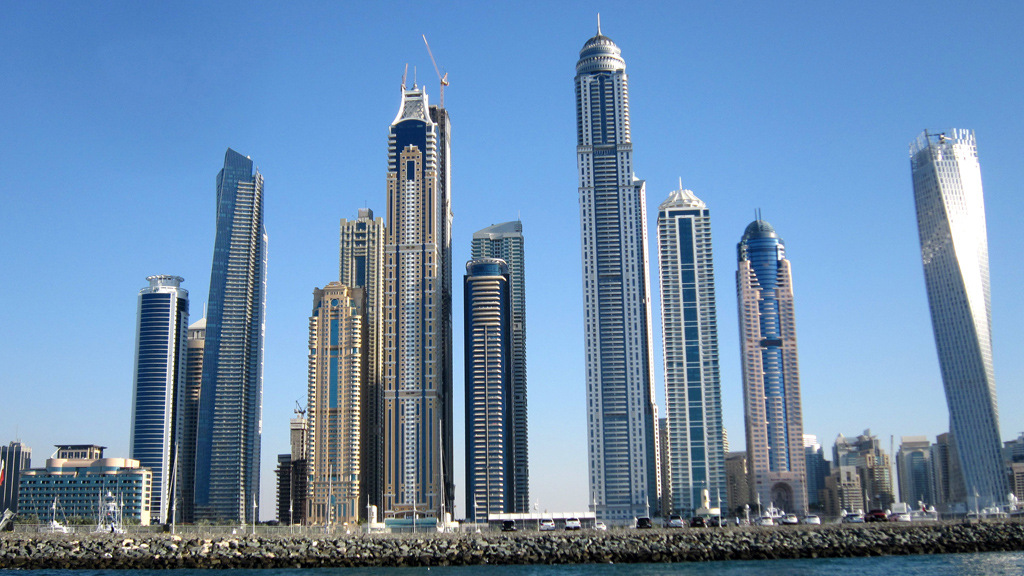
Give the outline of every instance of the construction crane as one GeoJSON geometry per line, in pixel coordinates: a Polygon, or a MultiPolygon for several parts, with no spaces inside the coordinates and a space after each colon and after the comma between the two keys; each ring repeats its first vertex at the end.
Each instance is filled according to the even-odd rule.
{"type": "Polygon", "coordinates": [[[295,404],[296,407],[293,412],[301,418],[304,418],[307,411],[307,410],[301,407],[298,401],[296,399],[295,404]]]}
{"type": "Polygon", "coordinates": [[[437,65],[425,35],[422,35],[424,41],[436,73],[440,82],[440,107],[444,109],[444,88],[449,85],[447,79],[448,75],[447,72],[442,76],[437,65]]]}

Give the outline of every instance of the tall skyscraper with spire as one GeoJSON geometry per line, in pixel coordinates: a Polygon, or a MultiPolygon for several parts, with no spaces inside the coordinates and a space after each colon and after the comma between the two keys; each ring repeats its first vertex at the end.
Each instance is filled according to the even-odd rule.
{"type": "Polygon", "coordinates": [[[153,469],[150,509],[153,520],[160,523],[170,523],[175,510],[175,498],[181,491],[180,484],[176,486],[173,478],[178,469],[183,446],[188,322],[189,313],[188,292],[180,286],[184,278],[167,275],[148,276],[149,285],[139,292],[138,313],[130,443],[130,458],[138,460],[141,466],[153,469]]]}
{"type": "Polygon", "coordinates": [[[217,210],[215,243],[210,285],[196,448],[195,520],[225,520],[251,522],[255,517],[260,488],[260,470],[267,258],[268,239],[264,223],[263,178],[250,159],[229,148],[225,155],[224,167],[217,175],[217,210]]]}
{"type": "Polygon", "coordinates": [[[382,295],[384,411],[384,509],[400,517],[427,516],[439,518],[453,510],[453,435],[451,287],[450,123],[446,109],[429,105],[425,89],[414,86],[410,91],[403,84],[400,110],[389,128],[386,229],[384,240],[384,290],[382,295]]]}
{"type": "Polygon", "coordinates": [[[509,512],[524,513],[530,512],[529,480],[527,390],[525,266],[524,239],[522,222],[518,220],[487,227],[474,233],[471,242],[471,255],[472,259],[487,258],[501,259],[507,264],[510,278],[508,287],[509,291],[511,320],[508,359],[511,371],[511,390],[509,400],[509,416],[511,423],[509,445],[510,453],[509,512]]]}
{"type": "Polygon", "coordinates": [[[925,131],[909,146],[916,210],[924,272],[934,334],[950,417],[950,431],[955,439],[969,504],[981,507],[1003,503],[1009,490],[1000,453],[1001,443],[993,363],[987,235],[982,184],[974,131],[954,128],[947,133],[933,134],[925,131]]]}
{"type": "Polygon", "coordinates": [[[383,335],[380,315],[383,285],[383,275],[384,222],[382,217],[375,217],[370,208],[360,208],[356,220],[341,219],[340,223],[339,266],[339,278],[341,283],[351,288],[362,288],[365,294],[366,303],[363,321],[367,330],[366,348],[367,356],[364,367],[365,381],[361,396],[362,400],[361,447],[362,458],[361,469],[361,492],[369,504],[375,505],[383,511],[383,479],[384,447],[383,434],[384,420],[382,386],[383,335]]]}
{"type": "Polygon", "coordinates": [[[661,487],[672,495],[670,512],[681,513],[701,507],[701,492],[707,489],[710,501],[719,507],[726,508],[725,457],[722,422],[717,327],[716,298],[712,252],[711,217],[707,205],[688,190],[683,190],[680,181],[680,189],[672,192],[660,206],[658,214],[659,256],[668,449],[661,456],[669,461],[670,485],[661,487]]]}
{"type": "Polygon", "coordinates": [[[581,49],[575,77],[577,140],[583,279],[590,499],[599,518],[621,522],[657,513],[660,491],[658,424],[654,393],[645,185],[633,172],[633,154],[630,133],[627,75],[619,47],[601,32],[599,19],[597,33],[581,49]]]}
{"type": "Polygon", "coordinates": [[[738,247],[737,287],[749,481],[752,493],[763,506],[771,504],[785,511],[799,513],[807,510],[806,472],[791,263],[786,259],[784,242],[769,223],[759,219],[748,225],[738,247]]]}

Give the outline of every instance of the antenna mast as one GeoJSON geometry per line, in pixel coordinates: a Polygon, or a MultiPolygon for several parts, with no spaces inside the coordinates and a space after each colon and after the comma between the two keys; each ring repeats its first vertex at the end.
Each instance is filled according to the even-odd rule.
{"type": "Polygon", "coordinates": [[[402,78],[401,88],[404,92],[406,89],[406,82],[408,67],[408,63],[406,63],[405,66],[402,78]]]}
{"type": "Polygon", "coordinates": [[[425,35],[422,35],[427,49],[436,73],[440,82],[440,107],[444,109],[444,88],[450,84],[447,80],[448,75],[447,72],[442,76],[437,65],[425,35]]]}

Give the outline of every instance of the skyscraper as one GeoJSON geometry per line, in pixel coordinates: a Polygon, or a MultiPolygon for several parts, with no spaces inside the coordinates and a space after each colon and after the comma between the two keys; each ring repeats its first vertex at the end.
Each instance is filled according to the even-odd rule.
{"type": "Polygon", "coordinates": [[[363,508],[360,503],[361,466],[362,392],[365,386],[367,349],[367,327],[364,322],[366,305],[364,291],[360,288],[350,288],[338,282],[332,282],[323,288],[314,290],[312,311],[309,321],[309,381],[308,385],[309,441],[307,446],[309,487],[309,521],[315,524],[356,523],[363,508]]]}
{"type": "Polygon", "coordinates": [[[176,488],[172,479],[176,472],[181,454],[184,419],[188,317],[188,291],[179,286],[184,279],[178,276],[158,275],[148,277],[149,285],[140,291],[138,299],[137,329],[130,440],[130,458],[139,461],[140,465],[152,469],[152,497],[150,508],[153,520],[162,524],[170,522],[175,509],[175,498],[180,492],[180,486],[176,488]]]}
{"type": "Polygon", "coordinates": [[[467,262],[464,283],[464,322],[466,461],[466,494],[467,518],[476,519],[481,515],[512,512],[512,403],[510,269],[502,259],[480,258],[467,262]]]}
{"type": "Polygon", "coordinates": [[[31,456],[32,450],[19,441],[14,441],[5,446],[0,446],[0,497],[0,510],[10,510],[14,513],[18,513],[19,487],[21,471],[31,469],[31,456]]]}
{"type": "Polygon", "coordinates": [[[206,327],[205,317],[188,326],[187,354],[184,402],[182,417],[183,426],[177,480],[180,496],[177,506],[179,521],[186,523],[195,523],[194,507],[197,430],[202,378],[206,327]]]}
{"type": "Polygon", "coordinates": [[[902,436],[899,450],[896,455],[900,500],[913,506],[920,502],[930,505],[935,505],[934,488],[934,477],[932,472],[931,453],[931,443],[926,436],[902,436]]]}
{"type": "Polygon", "coordinates": [[[265,329],[267,250],[268,239],[264,224],[263,178],[250,159],[228,148],[223,166],[217,177],[217,210],[215,243],[209,295],[201,395],[198,422],[196,458],[197,463],[195,489],[195,515],[197,520],[228,520],[249,522],[255,518],[255,505],[260,489],[260,444],[262,429],[263,349],[265,329]]]}
{"type": "Polygon", "coordinates": [[[865,430],[863,434],[859,435],[854,439],[849,439],[840,434],[833,447],[834,467],[855,467],[869,508],[888,508],[895,500],[895,492],[892,480],[892,469],[890,456],[882,447],[877,437],[871,434],[870,430],[865,430]]]}
{"type": "Polygon", "coordinates": [[[409,91],[403,85],[400,109],[389,129],[386,228],[384,254],[384,291],[382,296],[384,409],[384,510],[394,512],[396,519],[427,515],[440,518],[443,512],[451,512],[454,499],[452,478],[453,430],[451,335],[451,223],[449,157],[450,125],[446,109],[430,106],[425,89],[414,87],[409,91]]]}
{"type": "Polygon", "coordinates": [[[748,465],[752,493],[765,505],[771,503],[784,510],[799,513],[807,510],[807,499],[800,388],[791,264],[785,257],[784,243],[769,223],[759,219],[748,225],[738,247],[737,287],[748,465]]]}
{"type": "Polygon", "coordinates": [[[344,219],[340,220],[339,277],[341,283],[352,288],[362,288],[367,296],[364,320],[367,330],[365,372],[365,386],[362,391],[361,470],[362,483],[360,492],[382,511],[383,487],[384,442],[383,437],[384,421],[382,383],[383,334],[380,314],[383,284],[383,272],[384,222],[382,217],[375,218],[370,208],[360,208],[357,219],[351,221],[344,219]]]}
{"type": "Polygon", "coordinates": [[[512,384],[511,402],[510,406],[512,427],[509,447],[511,451],[510,512],[525,513],[530,511],[528,439],[526,333],[525,254],[522,222],[517,220],[487,227],[473,234],[471,246],[472,259],[485,258],[495,258],[503,260],[507,263],[510,278],[509,285],[511,308],[511,328],[510,361],[512,384]]]}
{"type": "Polygon", "coordinates": [[[622,522],[657,512],[660,492],[657,414],[654,398],[653,363],[646,215],[645,183],[634,175],[630,132],[627,77],[620,49],[601,32],[599,22],[597,34],[585,43],[576,66],[575,86],[583,280],[590,500],[599,518],[622,522]]]}
{"type": "Polygon", "coordinates": [[[691,191],[682,189],[680,182],[680,189],[672,192],[660,206],[658,215],[659,259],[662,311],[662,332],[668,436],[668,451],[661,456],[669,460],[672,502],[670,512],[679,513],[695,509],[701,505],[701,492],[706,489],[713,502],[727,497],[721,406],[715,283],[713,266],[710,210],[691,191]]]}
{"type": "Polygon", "coordinates": [[[934,334],[950,417],[950,431],[955,437],[967,494],[972,503],[982,507],[1003,503],[1008,492],[1008,485],[1000,454],[1001,443],[992,355],[991,315],[987,239],[983,192],[974,131],[953,128],[948,134],[931,134],[925,131],[910,146],[910,153],[915,202],[923,265],[934,334]]]}

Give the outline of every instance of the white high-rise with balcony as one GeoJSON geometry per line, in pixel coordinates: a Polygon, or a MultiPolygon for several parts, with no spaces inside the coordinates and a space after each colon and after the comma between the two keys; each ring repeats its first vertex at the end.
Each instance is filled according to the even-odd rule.
{"type": "Polygon", "coordinates": [[[915,202],[926,285],[934,333],[950,417],[950,429],[956,441],[969,505],[981,507],[1002,502],[1009,491],[1000,453],[1001,444],[992,354],[991,316],[986,225],[982,184],[974,131],[953,128],[948,133],[934,134],[924,131],[910,146],[910,153],[915,202]]]}
{"type": "Polygon", "coordinates": [[[576,68],[575,84],[578,138],[577,145],[583,274],[590,500],[598,517],[612,521],[624,521],[657,513],[660,492],[659,452],[654,388],[646,216],[645,183],[634,176],[632,143],[630,137],[627,77],[620,49],[609,38],[601,34],[599,24],[598,33],[584,44],[576,68]]]}

